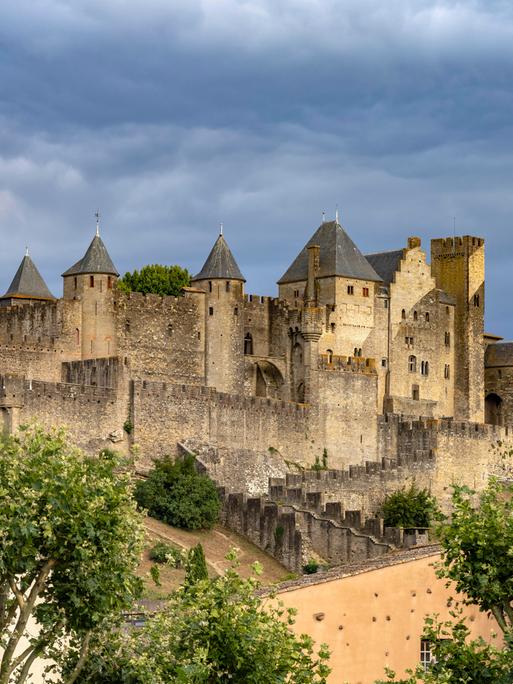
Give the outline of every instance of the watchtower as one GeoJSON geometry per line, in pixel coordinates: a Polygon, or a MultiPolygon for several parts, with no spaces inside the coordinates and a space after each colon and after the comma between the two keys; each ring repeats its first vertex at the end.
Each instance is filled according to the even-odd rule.
{"type": "Polygon", "coordinates": [[[70,300],[79,300],[81,304],[81,329],[76,329],[76,343],[81,349],[82,359],[105,357],[115,355],[116,351],[116,337],[113,289],[119,275],[99,234],[99,227],[97,222],[96,233],[85,254],[79,261],[62,274],[64,280],[63,289],[63,298],[70,300]]]}
{"type": "Polygon", "coordinates": [[[454,327],[455,333],[455,419],[484,422],[484,344],[483,340],[484,326],[485,282],[485,247],[483,238],[470,236],[434,239],[431,243],[432,274],[438,287],[454,297],[456,302],[454,327]]]}
{"type": "Polygon", "coordinates": [[[243,320],[244,278],[221,232],[200,272],[193,279],[194,286],[206,292],[205,303],[206,336],[205,349],[205,374],[207,385],[213,387],[222,392],[235,393],[242,393],[244,378],[243,320]]]}

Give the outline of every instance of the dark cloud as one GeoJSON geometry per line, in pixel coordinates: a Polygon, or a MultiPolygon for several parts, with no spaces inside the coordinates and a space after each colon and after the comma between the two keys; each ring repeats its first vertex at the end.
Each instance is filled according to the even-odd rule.
{"type": "Polygon", "coordinates": [[[62,290],[58,275],[82,254],[94,230],[93,210],[102,208],[104,237],[120,271],[153,261],[177,262],[197,271],[209,250],[221,220],[251,291],[272,295],[275,283],[317,225],[323,208],[332,216],[338,203],[345,227],[364,251],[398,248],[411,233],[429,238],[452,234],[454,215],[458,232],[484,235],[488,246],[488,327],[513,338],[513,304],[505,300],[513,258],[512,209],[513,7],[505,2],[334,0],[102,0],[4,0],[0,6],[0,224],[5,247],[0,254],[0,289],[7,286],[27,243],[55,294],[62,290]]]}

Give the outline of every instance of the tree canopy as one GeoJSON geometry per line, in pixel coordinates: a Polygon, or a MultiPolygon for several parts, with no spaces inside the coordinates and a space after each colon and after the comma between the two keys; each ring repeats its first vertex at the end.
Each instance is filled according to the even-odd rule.
{"type": "Polygon", "coordinates": [[[294,611],[285,609],[279,604],[265,602],[257,593],[258,583],[255,578],[243,579],[237,574],[235,558],[232,554],[233,565],[221,576],[213,580],[198,578],[173,593],[166,607],[161,611],[150,617],[142,628],[128,631],[120,629],[98,634],[91,650],[91,657],[78,682],[82,684],[112,684],[122,682],[133,684],[164,684],[170,682],[193,684],[223,684],[228,681],[247,684],[325,684],[329,670],[327,663],[329,655],[325,646],[321,646],[316,654],[312,639],[306,635],[298,636],[289,629],[294,622],[294,611]]]}
{"type": "Polygon", "coordinates": [[[404,487],[387,496],[382,507],[385,526],[409,528],[420,527],[426,528],[429,527],[436,516],[437,508],[436,502],[427,489],[419,489],[414,482],[408,488],[404,487]]]}
{"type": "Polygon", "coordinates": [[[44,431],[40,426],[22,429],[14,436],[0,437],[0,526],[2,541],[0,548],[0,642],[3,652],[0,657],[0,684],[25,682],[36,658],[59,658],[71,639],[76,644],[78,656],[75,668],[63,682],[68,684],[74,681],[86,657],[91,632],[107,617],[127,607],[140,590],[140,581],[132,574],[139,561],[142,537],[140,517],[136,510],[129,476],[119,471],[120,461],[114,453],[106,452],[95,458],[88,457],[70,444],[62,430],[44,431]],[[37,622],[37,628],[32,624],[28,630],[29,620],[37,622]]]}
{"type": "Polygon", "coordinates": [[[146,480],[138,482],[135,493],[138,504],[147,510],[149,515],[174,526],[193,530],[212,527],[218,519],[220,507],[220,502],[216,486],[206,475],[197,474],[194,463],[194,457],[188,455],[181,459],[174,460],[168,457],[155,461],[154,467],[146,480]]]}
{"type": "Polygon", "coordinates": [[[128,272],[117,282],[118,288],[125,292],[136,292],[156,294],[162,296],[170,295],[179,297],[182,293],[182,288],[191,285],[191,275],[187,270],[177,265],[169,266],[154,264],[143,266],[140,271],[134,270],[132,273],[128,272]]]}

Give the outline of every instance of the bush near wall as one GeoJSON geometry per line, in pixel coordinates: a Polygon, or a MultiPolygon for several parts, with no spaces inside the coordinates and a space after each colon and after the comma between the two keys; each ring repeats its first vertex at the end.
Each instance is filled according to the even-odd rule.
{"type": "Polygon", "coordinates": [[[382,513],[385,525],[391,527],[416,528],[429,528],[436,516],[438,509],[435,498],[425,489],[419,489],[413,482],[409,488],[404,487],[397,491],[386,497],[385,501],[382,507],[382,513]]]}
{"type": "Polygon", "coordinates": [[[206,476],[196,473],[193,456],[188,456],[175,461],[169,456],[155,462],[155,467],[150,473],[147,479],[138,483],[135,491],[135,495],[138,505],[147,510],[149,515],[170,525],[191,530],[210,528],[217,522],[220,509],[220,501],[215,484],[206,476]]]}

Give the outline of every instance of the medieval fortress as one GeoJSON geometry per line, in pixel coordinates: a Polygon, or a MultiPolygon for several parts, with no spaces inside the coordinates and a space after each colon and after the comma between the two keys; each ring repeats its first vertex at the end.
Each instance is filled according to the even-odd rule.
{"type": "Polygon", "coordinates": [[[279,280],[277,298],[244,294],[244,278],[223,235],[219,235],[201,270],[180,298],[124,293],[116,288],[118,273],[97,230],[84,256],[63,273],[63,297],[52,296],[29,254],[24,257],[7,292],[0,300],[0,411],[4,430],[11,431],[31,419],[47,425],[66,425],[76,443],[93,453],[106,446],[127,452],[135,444],[139,466],[147,467],[155,457],[191,449],[227,493],[226,520],[295,567],[299,563],[301,534],[333,560],[345,558],[358,530],[372,532],[372,545],[385,532],[364,518],[375,513],[387,492],[415,479],[420,486],[429,486],[444,506],[454,481],[481,488],[490,474],[509,478],[510,464],[502,453],[513,445],[509,425],[513,423],[513,344],[484,333],[485,279],[485,247],[483,238],[467,236],[432,240],[429,264],[419,237],[410,237],[403,248],[364,256],[337,220],[323,222],[279,280]],[[315,461],[328,467],[323,470],[310,470],[315,461]]]}

